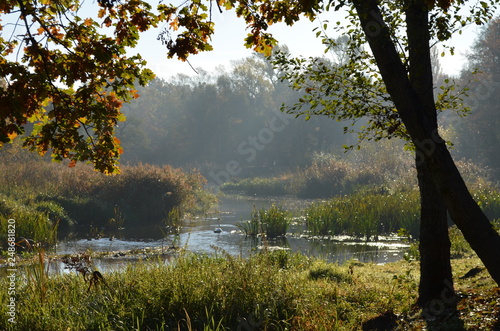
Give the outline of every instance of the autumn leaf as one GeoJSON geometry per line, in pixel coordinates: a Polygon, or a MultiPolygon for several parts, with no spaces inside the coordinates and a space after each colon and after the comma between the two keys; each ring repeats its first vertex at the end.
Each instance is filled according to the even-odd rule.
{"type": "Polygon", "coordinates": [[[15,139],[17,137],[17,133],[13,132],[12,133],[8,133],[7,136],[11,141],[15,139]]]}
{"type": "Polygon", "coordinates": [[[176,16],[173,21],[169,23],[170,27],[175,31],[178,30],[179,22],[178,18],[176,16]]]}
{"type": "Polygon", "coordinates": [[[84,25],[88,27],[92,25],[94,21],[90,18],[86,18],[84,21],[84,25]]]}

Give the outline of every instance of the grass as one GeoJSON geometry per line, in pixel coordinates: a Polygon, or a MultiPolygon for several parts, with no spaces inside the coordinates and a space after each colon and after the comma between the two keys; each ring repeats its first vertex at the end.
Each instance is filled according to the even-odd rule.
{"type": "MultiPolygon", "coordinates": [[[[34,286],[19,279],[16,286],[16,326],[12,327],[5,318],[0,320],[0,329],[25,330],[174,330],[234,330],[238,329],[307,330],[359,330],[365,322],[390,311],[396,314],[401,328],[416,329],[440,324],[450,330],[458,324],[489,329],[498,321],[500,309],[493,283],[484,271],[471,279],[457,279],[481,262],[473,258],[452,261],[461,299],[459,303],[459,319],[447,315],[426,321],[421,318],[413,305],[416,299],[419,264],[404,261],[383,265],[366,264],[353,261],[343,265],[328,263],[322,260],[284,251],[262,252],[246,258],[233,257],[217,249],[213,255],[184,254],[169,265],[161,263],[137,263],[129,265],[124,271],[104,274],[102,280],[89,287],[89,281],[76,274],[44,278],[42,286],[34,286]],[[485,310],[477,311],[478,306],[485,310]]],[[[7,291],[0,291],[0,301],[7,302],[7,291]]],[[[6,305],[0,305],[0,314],[6,315],[6,305]]],[[[5,289],[7,280],[3,277],[0,281],[5,289]]]]}
{"type": "Polygon", "coordinates": [[[269,209],[263,209],[258,210],[254,208],[250,220],[241,222],[237,227],[244,232],[246,236],[256,236],[262,234],[269,238],[274,238],[284,236],[286,235],[290,222],[290,215],[284,208],[273,204],[269,209]]]}
{"type": "Polygon", "coordinates": [[[363,192],[347,196],[336,197],[329,200],[311,204],[305,211],[307,229],[311,235],[346,235],[376,239],[379,235],[393,233],[404,227],[411,235],[418,235],[419,205],[417,192],[410,192],[394,194],[371,192],[363,192]]]}
{"type": "MultiPolygon", "coordinates": [[[[56,243],[57,237],[58,221],[54,222],[49,219],[48,213],[49,209],[41,210],[39,209],[40,205],[30,206],[25,206],[12,199],[0,195],[0,227],[3,229],[7,229],[8,219],[15,219],[15,234],[17,239],[25,238],[34,240],[37,243],[52,244],[56,243]]],[[[4,249],[7,242],[7,231],[0,232],[0,241],[4,249]]]]}

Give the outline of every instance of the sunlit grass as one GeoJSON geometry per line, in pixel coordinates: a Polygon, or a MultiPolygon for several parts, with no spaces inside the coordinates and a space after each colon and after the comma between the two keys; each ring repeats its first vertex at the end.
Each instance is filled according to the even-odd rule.
{"type": "Polygon", "coordinates": [[[246,236],[256,236],[261,234],[270,238],[274,238],[287,235],[286,234],[291,221],[291,215],[282,207],[273,204],[269,209],[261,208],[263,209],[254,209],[250,216],[250,220],[240,222],[237,226],[246,236]]]}
{"type": "Polygon", "coordinates": [[[307,230],[313,235],[347,235],[375,239],[380,235],[394,233],[403,228],[413,235],[418,235],[419,207],[417,192],[408,192],[396,194],[365,192],[347,196],[337,197],[330,200],[315,203],[305,210],[307,230]]]}
{"type": "MultiPolygon", "coordinates": [[[[147,262],[130,264],[124,271],[104,274],[104,281],[91,286],[79,275],[66,275],[34,280],[44,286],[34,286],[20,277],[16,286],[17,330],[204,330],[235,330],[244,328],[283,330],[347,330],[360,329],[363,322],[388,311],[396,313],[402,327],[422,327],[426,325],[414,308],[418,283],[418,263],[402,261],[385,265],[366,264],[352,261],[342,265],[329,263],[322,260],[284,251],[257,253],[247,258],[233,257],[218,249],[213,255],[185,254],[169,264],[147,262]]],[[[458,279],[479,262],[476,258],[453,261],[458,291],[467,290],[467,296],[474,296],[472,288],[483,288],[481,295],[487,295],[487,288],[495,286],[488,277],[477,277],[473,279],[458,279]]],[[[460,316],[470,322],[486,326],[488,321],[479,319],[465,296],[461,303],[465,310],[460,316]]],[[[0,329],[8,329],[7,319],[0,319],[0,329]]],[[[0,291],[0,301],[7,302],[7,291],[0,291]]],[[[5,317],[6,305],[1,305],[0,312],[5,317]]],[[[496,308],[480,315],[496,313],[496,308]]],[[[6,286],[6,280],[3,276],[1,286],[6,286]]]]}
{"type": "Polygon", "coordinates": [[[360,266],[354,275],[349,274],[348,266],[340,266],[285,252],[259,253],[246,259],[215,255],[211,256],[188,254],[168,266],[157,264],[131,264],[125,271],[104,275],[110,288],[100,285],[87,291],[88,286],[82,278],[77,276],[61,276],[48,279],[45,284],[42,301],[38,288],[28,285],[18,285],[18,329],[47,330],[76,329],[109,330],[156,329],[162,327],[166,330],[175,329],[180,325],[182,330],[202,330],[207,327],[223,326],[232,330],[252,322],[254,327],[263,328],[275,326],[279,329],[314,329],[314,325],[323,327],[343,325],[348,329],[360,323],[363,319],[387,307],[387,299],[373,300],[380,296],[374,292],[385,291],[391,282],[389,278],[379,286],[364,287],[365,277],[360,266]],[[361,307],[367,309],[359,315],[361,307]]]}

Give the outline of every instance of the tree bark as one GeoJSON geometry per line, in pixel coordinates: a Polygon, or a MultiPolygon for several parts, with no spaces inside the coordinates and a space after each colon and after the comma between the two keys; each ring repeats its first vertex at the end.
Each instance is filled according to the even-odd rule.
{"type": "Polygon", "coordinates": [[[421,202],[420,240],[419,244],[420,256],[420,272],[419,295],[417,303],[420,307],[428,308],[433,306],[432,302],[437,299],[447,306],[453,307],[455,303],[452,274],[452,270],[450,260],[450,242],[448,234],[447,212],[442,199],[434,184],[427,168],[422,164],[418,164],[417,168],[421,202]]]}
{"type": "MultiPolygon", "coordinates": [[[[417,301],[419,306],[429,309],[434,308],[432,304],[433,300],[438,300],[441,304],[438,308],[455,304],[452,273],[450,257],[450,242],[448,232],[448,220],[446,207],[433,182],[431,175],[427,166],[428,158],[424,157],[421,161],[416,164],[420,195],[420,240],[419,248],[421,260],[420,269],[419,297],[417,301]]],[[[407,38],[408,36],[410,83],[423,104],[425,113],[429,118],[433,130],[438,131],[437,114],[433,91],[433,81],[431,57],[429,44],[430,38],[428,16],[428,9],[420,1],[408,0],[406,6],[407,38]]],[[[435,309],[433,312],[438,313],[435,309]]]]}
{"type": "MultiPolygon", "coordinates": [[[[482,261],[495,281],[500,285],[500,235],[493,229],[492,225],[473,199],[464,182],[444,142],[432,125],[433,120],[426,115],[424,104],[410,83],[406,70],[401,60],[382,17],[377,0],[351,0],[356,9],[367,39],[387,89],[417,150],[417,162],[422,162],[428,167],[431,178],[453,220],[464,235],[466,239],[482,261]]],[[[419,1],[423,5],[425,1],[419,1]]]]}

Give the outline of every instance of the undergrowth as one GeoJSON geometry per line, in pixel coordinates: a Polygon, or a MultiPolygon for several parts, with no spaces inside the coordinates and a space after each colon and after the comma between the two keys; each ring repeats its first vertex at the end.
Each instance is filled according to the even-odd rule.
{"type": "MultiPolygon", "coordinates": [[[[154,225],[158,225],[168,218],[169,213],[175,209],[181,216],[187,213],[204,213],[215,201],[215,196],[204,189],[206,181],[197,171],[188,172],[168,166],[161,167],[143,164],[121,167],[121,175],[107,176],[93,170],[90,166],[80,164],[74,167],[37,160],[31,160],[25,163],[13,161],[0,163],[0,224],[11,218],[16,219],[18,227],[17,235],[32,239],[36,237],[48,237],[47,233],[57,226],[62,234],[77,229],[112,227],[117,224],[128,227],[154,225]],[[35,229],[40,229],[41,233],[34,233],[35,229]]],[[[0,234],[0,240],[4,239],[5,234],[0,234]]]]}

